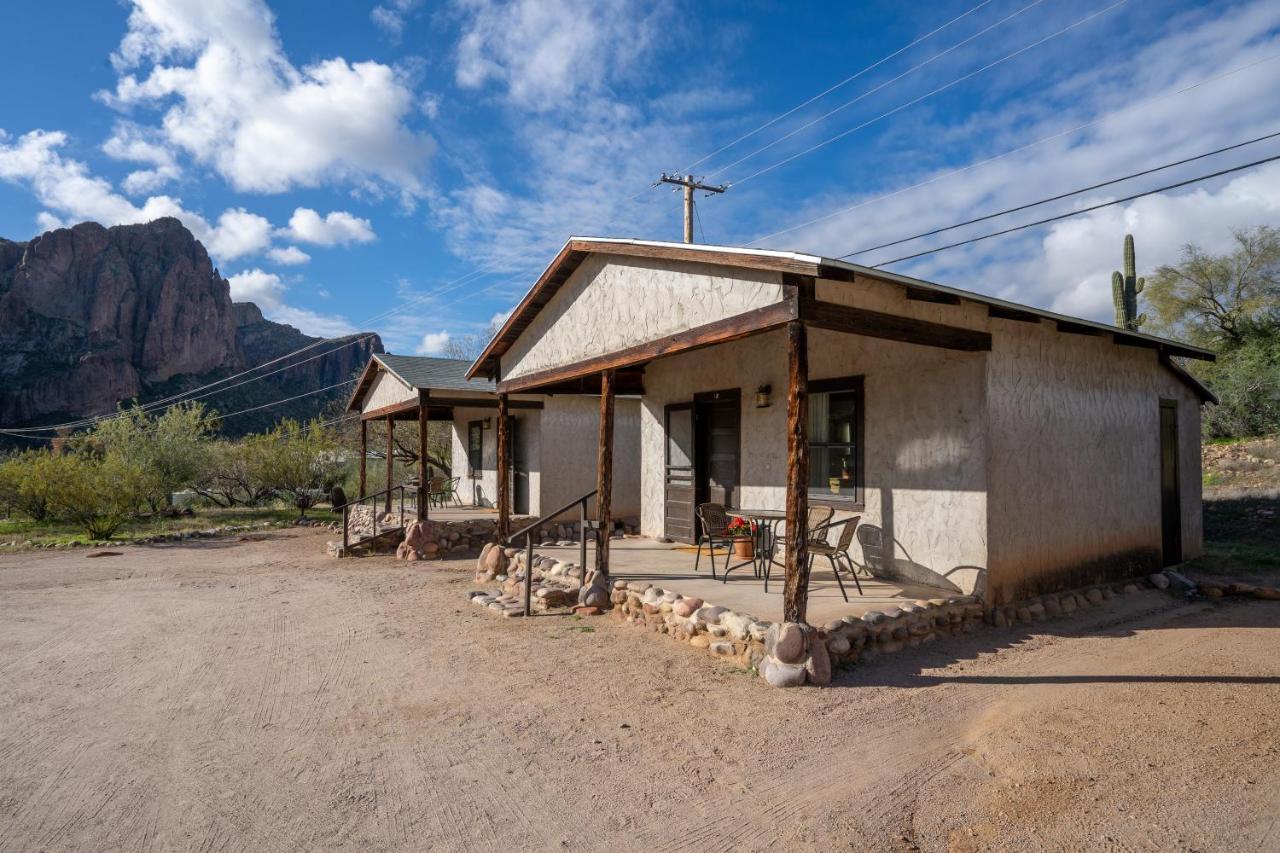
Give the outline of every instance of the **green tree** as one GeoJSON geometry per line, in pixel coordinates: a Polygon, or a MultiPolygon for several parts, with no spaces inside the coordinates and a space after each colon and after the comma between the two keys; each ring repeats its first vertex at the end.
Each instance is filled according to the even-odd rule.
{"type": "Polygon", "coordinates": [[[49,496],[49,484],[51,480],[51,453],[47,450],[28,450],[9,457],[0,462],[0,505],[11,511],[16,510],[35,521],[42,521],[50,515],[49,496]]]}
{"type": "Polygon", "coordinates": [[[214,441],[207,447],[203,469],[191,483],[192,490],[219,506],[259,506],[275,495],[268,481],[272,442],[262,436],[249,436],[238,441],[214,441]]]}
{"type": "Polygon", "coordinates": [[[1280,231],[1268,225],[1234,232],[1234,247],[1224,255],[1210,255],[1192,244],[1185,247],[1179,264],[1160,267],[1146,286],[1147,301],[1154,313],[1147,329],[1215,350],[1217,362],[1194,361],[1185,365],[1219,395],[1220,404],[1209,408],[1205,415],[1205,432],[1214,437],[1259,435],[1280,431],[1280,231]]]}
{"type": "Polygon", "coordinates": [[[331,487],[341,478],[343,463],[338,444],[332,431],[320,419],[315,419],[305,426],[287,418],[263,438],[265,454],[264,465],[265,482],[276,492],[289,498],[300,511],[300,517],[305,517],[306,510],[323,500],[331,487]]]}
{"type": "Polygon", "coordinates": [[[120,414],[97,425],[87,440],[105,456],[119,456],[138,466],[144,474],[145,500],[153,512],[170,504],[172,492],[191,486],[206,470],[209,463],[210,436],[216,424],[216,417],[207,411],[200,402],[169,406],[161,415],[153,416],[136,406],[121,410],[120,414]]]}
{"type": "Polygon", "coordinates": [[[146,499],[150,485],[148,475],[141,465],[120,454],[98,455],[87,444],[66,453],[47,455],[48,503],[52,516],[77,524],[90,539],[108,539],[133,517],[146,499]]]}

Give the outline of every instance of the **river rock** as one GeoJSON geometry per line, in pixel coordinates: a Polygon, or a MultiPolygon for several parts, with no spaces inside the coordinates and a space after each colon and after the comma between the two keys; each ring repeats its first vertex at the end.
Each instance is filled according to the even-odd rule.
{"type": "Polygon", "coordinates": [[[683,618],[690,618],[697,610],[703,606],[703,600],[696,598],[685,597],[675,601],[672,606],[672,612],[683,618]]]}
{"type": "Polygon", "coordinates": [[[777,662],[766,657],[761,660],[760,670],[761,674],[770,685],[776,687],[791,687],[802,686],[805,682],[807,675],[805,667],[801,665],[777,662]]]}

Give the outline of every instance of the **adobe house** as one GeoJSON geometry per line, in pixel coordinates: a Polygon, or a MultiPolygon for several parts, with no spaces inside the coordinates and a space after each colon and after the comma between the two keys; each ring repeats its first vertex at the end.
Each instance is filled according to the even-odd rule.
{"type": "MultiPolygon", "coordinates": [[[[463,505],[498,509],[500,530],[509,514],[537,516],[563,505],[595,487],[596,478],[593,450],[597,442],[599,402],[586,385],[577,385],[574,393],[497,395],[493,382],[466,378],[469,361],[455,359],[381,354],[373,355],[359,377],[347,410],[361,413],[360,497],[392,486],[393,468],[386,464],[385,485],[365,482],[369,421],[385,421],[391,441],[397,420],[420,424],[419,483],[427,482],[425,447],[426,424],[436,420],[452,424],[451,477],[458,479],[458,495],[463,505]],[[499,503],[499,442],[508,448],[506,471],[510,482],[507,502],[499,503]]],[[[632,465],[622,464],[615,469],[615,492],[622,515],[639,513],[639,457],[632,465]]],[[[622,446],[637,448],[639,443],[639,400],[633,397],[618,399],[615,429],[622,446]]],[[[425,500],[418,500],[422,516],[429,512],[425,500]]]]}
{"type": "MultiPolygon", "coordinates": [[[[832,259],[789,252],[603,238],[572,238],[558,253],[466,375],[495,380],[498,401],[587,381],[601,389],[603,411],[617,386],[641,387],[641,533],[687,541],[695,534],[694,506],[701,501],[785,510],[788,530],[817,502],[882,529],[888,569],[908,578],[983,596],[990,605],[1151,570],[1201,553],[1200,406],[1213,397],[1172,359],[1213,359],[1203,349],[832,259]]],[[[804,622],[806,547],[802,536],[785,550],[784,621],[804,622]]],[[[598,447],[603,504],[611,468],[629,454],[604,442],[598,447]]],[[[607,541],[596,558],[607,573],[607,541]]]]}

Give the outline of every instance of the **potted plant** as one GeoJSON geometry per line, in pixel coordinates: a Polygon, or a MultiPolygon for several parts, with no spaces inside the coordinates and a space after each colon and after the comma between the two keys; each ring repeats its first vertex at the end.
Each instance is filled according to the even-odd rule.
{"type": "Polygon", "coordinates": [[[754,558],[754,534],[755,530],[754,523],[738,517],[733,517],[726,530],[733,539],[733,553],[736,558],[743,560],[748,560],[754,558]]]}

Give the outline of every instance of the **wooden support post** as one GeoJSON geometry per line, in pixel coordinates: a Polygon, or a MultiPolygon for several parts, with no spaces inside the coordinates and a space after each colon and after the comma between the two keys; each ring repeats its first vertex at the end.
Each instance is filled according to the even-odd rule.
{"type": "Polygon", "coordinates": [[[427,519],[430,488],[429,478],[430,470],[427,462],[428,430],[428,409],[426,397],[426,392],[419,390],[418,419],[418,477],[419,483],[417,499],[417,520],[422,521],[427,519]]]}
{"type": "Polygon", "coordinates": [[[793,321],[788,326],[788,357],[789,371],[787,401],[787,421],[786,528],[785,570],[783,622],[806,622],[808,574],[807,532],[809,461],[807,379],[807,335],[803,322],[793,321]]]}
{"type": "Polygon", "coordinates": [[[386,447],[386,477],[385,512],[390,514],[392,506],[391,488],[393,487],[393,470],[394,448],[393,438],[394,428],[394,416],[388,415],[386,419],[387,438],[386,447]]]}
{"type": "Polygon", "coordinates": [[[497,534],[500,541],[505,542],[510,534],[510,510],[511,506],[510,485],[510,447],[508,394],[498,394],[497,422],[497,491],[498,519],[497,534]]]}
{"type": "Polygon", "coordinates": [[[612,531],[611,508],[615,371],[609,368],[601,373],[601,390],[597,471],[597,502],[598,534],[596,556],[596,570],[606,580],[609,575],[609,550],[612,531]]]}
{"type": "Polygon", "coordinates": [[[366,496],[367,492],[366,470],[367,466],[367,421],[362,418],[360,422],[360,445],[359,468],[359,493],[358,498],[362,499],[366,496]]]}

